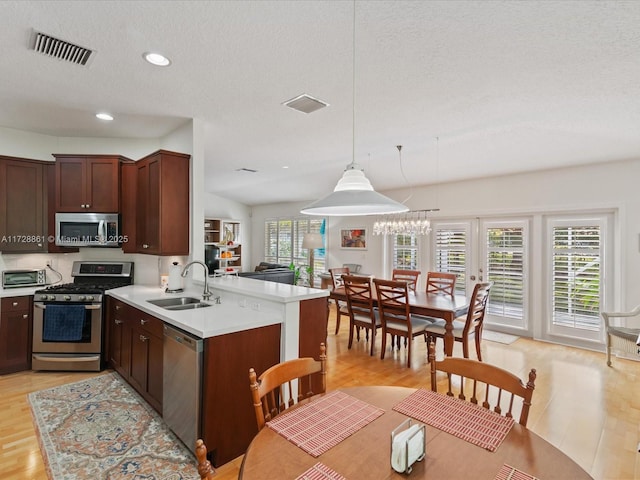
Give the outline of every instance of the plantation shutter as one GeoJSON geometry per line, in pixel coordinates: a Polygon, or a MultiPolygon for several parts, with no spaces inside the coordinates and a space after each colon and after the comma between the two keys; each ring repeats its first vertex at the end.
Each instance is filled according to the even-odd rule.
{"type": "Polygon", "coordinates": [[[552,289],[552,321],[553,325],[585,330],[598,331],[601,325],[599,314],[601,293],[601,260],[602,252],[601,227],[597,225],[589,225],[583,226],[557,226],[553,228],[552,289]]]}
{"type": "Polygon", "coordinates": [[[394,236],[393,251],[393,268],[395,269],[418,270],[418,255],[417,234],[400,234],[394,236]]]}
{"type": "Polygon", "coordinates": [[[493,282],[490,292],[487,308],[489,314],[513,319],[524,320],[524,229],[520,227],[514,228],[486,228],[486,265],[487,275],[486,280],[493,282]]]}
{"type": "Polygon", "coordinates": [[[455,291],[456,294],[466,294],[467,238],[466,228],[437,228],[434,233],[435,239],[435,250],[434,265],[437,272],[454,273],[457,277],[455,291]]]}

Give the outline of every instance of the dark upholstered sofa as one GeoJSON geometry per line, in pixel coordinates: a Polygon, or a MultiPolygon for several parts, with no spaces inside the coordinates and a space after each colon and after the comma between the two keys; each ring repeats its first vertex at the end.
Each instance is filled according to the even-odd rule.
{"type": "Polygon", "coordinates": [[[279,264],[273,264],[265,262],[261,262],[255,269],[255,271],[239,272],[238,275],[242,277],[288,284],[294,284],[295,272],[285,265],[279,264]]]}

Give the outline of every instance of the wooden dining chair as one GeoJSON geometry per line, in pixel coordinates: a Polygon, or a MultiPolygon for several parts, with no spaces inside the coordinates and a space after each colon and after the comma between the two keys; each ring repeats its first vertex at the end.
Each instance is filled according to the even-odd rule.
{"type": "Polygon", "coordinates": [[[370,351],[370,356],[374,355],[375,347],[376,333],[377,329],[381,327],[381,323],[378,309],[374,307],[374,300],[372,290],[372,282],[370,277],[357,276],[353,275],[342,275],[345,291],[350,320],[348,348],[351,349],[353,341],[354,331],[357,332],[358,342],[360,338],[359,331],[361,327],[367,330],[367,339],[369,339],[369,331],[371,340],[370,351]]]}
{"type": "Polygon", "coordinates": [[[392,280],[397,281],[406,281],[408,285],[409,289],[415,293],[417,288],[418,279],[421,272],[417,270],[393,269],[392,274],[392,280]]]}
{"type": "Polygon", "coordinates": [[[258,377],[253,367],[249,371],[250,389],[252,396],[258,428],[259,431],[264,427],[265,423],[293,405],[304,399],[326,392],[326,349],[325,344],[321,342],[319,360],[308,357],[289,360],[277,364],[269,368],[258,377]],[[320,373],[320,385],[314,389],[314,377],[316,373],[320,373]],[[294,396],[293,385],[297,379],[297,391],[294,396]]]}
{"type": "Polygon", "coordinates": [[[606,335],[606,350],[607,354],[606,359],[608,366],[611,366],[611,353],[612,349],[618,350],[628,354],[640,357],[640,304],[629,312],[600,312],[604,322],[604,327],[606,335]],[[624,324],[614,325],[611,320],[614,319],[624,319],[624,324]]]}
{"type": "Polygon", "coordinates": [[[470,359],[446,357],[441,361],[436,361],[435,344],[430,342],[428,350],[431,378],[431,390],[437,393],[437,372],[443,372],[447,374],[447,395],[453,397],[454,389],[458,392],[457,397],[462,400],[467,400],[467,395],[471,395],[469,401],[474,404],[479,404],[478,396],[484,392],[484,398],[481,404],[485,409],[491,409],[500,415],[506,407],[505,417],[512,417],[515,397],[519,397],[522,400],[519,421],[522,426],[526,426],[537,374],[535,369],[530,370],[526,385],[514,374],[497,366],[470,359]],[[465,394],[465,388],[470,387],[471,393],[465,394]],[[452,377],[457,378],[452,381],[452,377]]]}
{"type": "MultiPolygon", "coordinates": [[[[462,342],[464,358],[469,358],[469,336],[474,334],[476,351],[478,360],[482,362],[481,344],[483,324],[487,302],[491,286],[490,282],[477,283],[474,288],[470,305],[465,317],[459,317],[453,321],[453,333],[455,341],[462,342]]],[[[435,319],[426,326],[427,336],[433,339],[439,337],[444,339],[446,322],[442,319],[435,319]]]]}
{"type": "MultiPolygon", "coordinates": [[[[343,286],[342,275],[349,275],[351,270],[347,267],[337,267],[335,268],[330,268],[329,272],[331,276],[332,284],[332,289],[338,288],[343,286]]],[[[340,321],[342,316],[349,318],[349,314],[347,305],[345,301],[336,300],[336,323],[335,334],[337,335],[339,331],[340,325],[340,321]]]]}
{"type": "Polygon", "coordinates": [[[201,480],[213,480],[216,472],[210,462],[207,458],[207,449],[202,439],[197,439],[195,452],[197,461],[197,469],[201,480]]]}
{"type": "MultiPolygon", "coordinates": [[[[420,335],[425,336],[426,328],[431,322],[411,314],[409,302],[409,287],[406,281],[387,280],[374,278],[373,281],[377,292],[378,306],[382,327],[381,360],[385,357],[387,335],[397,338],[403,337],[408,340],[405,344],[407,348],[407,367],[411,367],[411,349],[413,338],[420,335]]],[[[398,348],[400,343],[398,339],[398,348]]]]}
{"type": "Polygon", "coordinates": [[[431,293],[449,295],[454,295],[456,279],[456,275],[452,273],[430,271],[427,273],[426,288],[426,293],[431,293]]]}

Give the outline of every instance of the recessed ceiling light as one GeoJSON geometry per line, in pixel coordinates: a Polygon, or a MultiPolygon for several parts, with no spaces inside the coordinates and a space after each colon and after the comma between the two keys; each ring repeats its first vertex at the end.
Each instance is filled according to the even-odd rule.
{"type": "Polygon", "coordinates": [[[102,113],[97,113],[96,116],[99,119],[107,121],[111,121],[115,118],[113,116],[107,113],[101,112],[102,113]]]}
{"type": "Polygon", "coordinates": [[[159,66],[169,66],[171,63],[170,59],[159,53],[148,52],[143,54],[143,58],[148,62],[154,65],[159,66]]]}
{"type": "Polygon", "coordinates": [[[284,166],[281,168],[286,169],[290,168],[288,167],[290,166],[284,166]]]}

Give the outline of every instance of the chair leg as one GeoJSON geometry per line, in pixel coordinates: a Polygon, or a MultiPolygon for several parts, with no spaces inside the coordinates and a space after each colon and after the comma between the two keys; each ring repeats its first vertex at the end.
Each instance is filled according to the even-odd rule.
{"type": "Polygon", "coordinates": [[[476,329],[475,336],[475,342],[477,357],[479,361],[482,361],[481,346],[481,331],[477,330],[476,329]]]}
{"type": "Polygon", "coordinates": [[[405,337],[405,344],[407,348],[406,350],[407,358],[407,367],[410,368],[411,366],[411,356],[412,350],[411,348],[413,341],[412,337],[410,340],[411,340],[407,345],[407,338],[409,337],[405,337]]]}
{"type": "MultiPolygon", "coordinates": [[[[370,356],[374,356],[375,350],[376,331],[375,327],[374,327],[371,332],[371,339],[370,352],[370,356]]],[[[368,333],[368,328],[367,330],[367,335],[368,333]]]]}
{"type": "Polygon", "coordinates": [[[462,345],[463,343],[463,354],[464,358],[469,358],[469,353],[468,338],[463,338],[462,345]]]}
{"type": "MultiPolygon", "coordinates": [[[[381,354],[381,359],[384,359],[385,355],[386,347],[386,341],[387,335],[385,331],[383,331],[382,334],[381,354]]],[[[393,340],[393,335],[392,337],[392,342],[393,340]]]]}
{"type": "Polygon", "coordinates": [[[349,332],[348,349],[351,349],[353,340],[353,332],[356,327],[350,322],[349,328],[349,332]]]}
{"type": "Polygon", "coordinates": [[[607,334],[606,344],[607,362],[607,366],[611,366],[611,339],[609,334],[607,334]]]}
{"type": "Polygon", "coordinates": [[[340,306],[336,301],[336,325],[335,334],[337,335],[339,331],[340,325],[341,315],[340,310],[340,306]]]}

